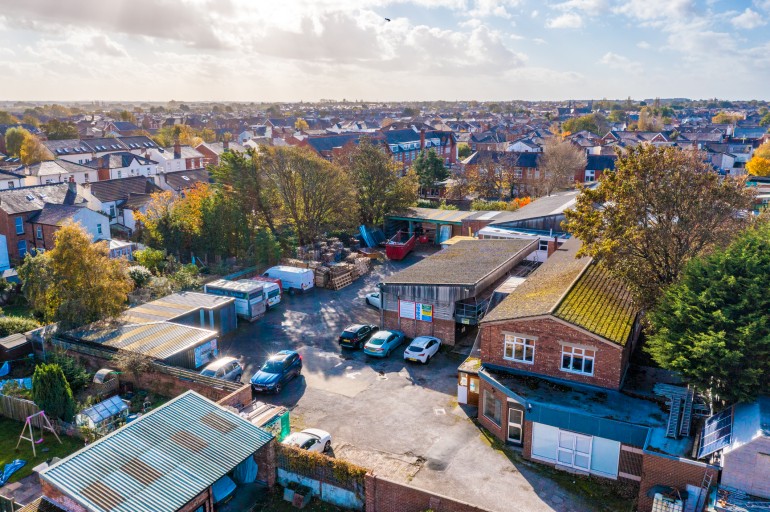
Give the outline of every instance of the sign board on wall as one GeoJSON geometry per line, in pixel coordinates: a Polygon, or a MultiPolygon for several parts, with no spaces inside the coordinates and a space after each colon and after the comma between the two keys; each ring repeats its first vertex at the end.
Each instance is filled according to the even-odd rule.
{"type": "Polygon", "coordinates": [[[433,304],[425,304],[409,301],[399,300],[399,315],[401,318],[412,319],[428,322],[432,322],[433,318],[433,304]]]}
{"type": "Polygon", "coordinates": [[[197,347],[194,349],[195,363],[195,367],[197,368],[216,358],[218,354],[217,340],[215,339],[197,347]]]}

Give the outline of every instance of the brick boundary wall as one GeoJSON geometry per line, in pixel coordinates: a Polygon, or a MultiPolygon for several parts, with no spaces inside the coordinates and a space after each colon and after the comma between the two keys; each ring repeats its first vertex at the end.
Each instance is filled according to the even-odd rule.
{"type": "Polygon", "coordinates": [[[648,512],[652,509],[653,499],[647,496],[647,492],[655,485],[666,485],[677,489],[684,490],[687,484],[699,487],[706,472],[712,473],[712,486],[717,483],[718,469],[703,463],[681,459],[677,459],[656,455],[650,452],[644,452],[638,506],[639,512],[648,512]]]}
{"type": "Polygon", "coordinates": [[[436,512],[488,512],[486,509],[424,490],[376,476],[371,474],[366,475],[366,512],[422,512],[429,510],[436,512]]]}

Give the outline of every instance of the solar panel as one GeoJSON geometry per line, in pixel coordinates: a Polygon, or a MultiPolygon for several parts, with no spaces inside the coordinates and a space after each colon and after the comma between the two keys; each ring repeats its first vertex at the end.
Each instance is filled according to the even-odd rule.
{"type": "Polygon", "coordinates": [[[733,420],[733,408],[731,407],[717,414],[712,416],[706,420],[700,438],[700,442],[698,452],[698,458],[706,457],[727,446],[731,443],[733,420]]]}

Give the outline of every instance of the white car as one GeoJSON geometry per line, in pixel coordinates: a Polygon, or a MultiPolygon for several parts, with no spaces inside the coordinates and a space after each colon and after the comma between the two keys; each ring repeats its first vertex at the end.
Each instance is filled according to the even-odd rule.
{"type": "Polygon", "coordinates": [[[288,435],[281,443],[285,444],[298,447],[298,448],[314,452],[323,453],[328,452],[331,448],[331,436],[328,432],[318,429],[310,428],[288,435]]]}
{"type": "Polygon", "coordinates": [[[404,359],[417,362],[418,361],[425,364],[437,353],[442,343],[440,339],[432,336],[419,336],[413,340],[404,353],[404,359]]]}
{"type": "Polygon", "coordinates": [[[365,299],[366,303],[371,306],[375,307],[379,309],[381,308],[381,297],[379,292],[372,293],[366,294],[365,299]]]}

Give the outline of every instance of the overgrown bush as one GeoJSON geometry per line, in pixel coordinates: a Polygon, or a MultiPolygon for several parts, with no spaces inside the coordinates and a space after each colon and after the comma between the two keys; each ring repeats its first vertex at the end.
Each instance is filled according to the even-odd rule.
{"type": "Polygon", "coordinates": [[[136,288],[141,288],[145,286],[149,283],[153,276],[152,272],[147,268],[139,265],[129,267],[127,271],[129,276],[134,282],[136,288]]]}
{"type": "Polygon", "coordinates": [[[74,414],[76,405],[71,388],[60,366],[56,364],[42,364],[37,366],[32,378],[33,387],[32,394],[34,402],[50,417],[59,418],[65,421],[70,421],[74,414]]]}
{"type": "Polygon", "coordinates": [[[509,202],[503,201],[488,201],[481,199],[474,200],[471,205],[471,210],[476,211],[515,211],[531,202],[531,197],[525,197],[523,198],[515,198],[509,202]]]}
{"type": "Polygon", "coordinates": [[[16,380],[7,380],[0,388],[0,394],[8,396],[30,400],[32,399],[32,394],[31,390],[27,389],[19,384],[16,380]]]}
{"type": "Polygon", "coordinates": [[[201,283],[199,276],[199,271],[196,265],[192,264],[183,265],[177,270],[173,274],[169,275],[169,280],[174,290],[179,291],[183,291],[195,289],[199,287],[201,283]]]}
{"type": "Polygon", "coordinates": [[[49,352],[46,356],[46,363],[58,365],[61,369],[73,393],[77,393],[91,383],[93,376],[77,359],[60,350],[49,352]]]}
{"type": "Polygon", "coordinates": [[[134,352],[123,351],[116,354],[111,359],[112,365],[121,371],[127,373],[134,375],[153,372],[152,365],[153,361],[150,357],[134,352]]]}
{"type": "Polygon", "coordinates": [[[166,255],[164,251],[154,249],[147,247],[149,248],[134,252],[134,260],[140,265],[148,269],[152,272],[158,275],[164,271],[166,266],[166,255]]]}
{"type": "Polygon", "coordinates": [[[24,317],[10,316],[0,317],[0,337],[4,337],[13,334],[23,333],[39,327],[39,323],[33,319],[24,317]]]}
{"type": "Polygon", "coordinates": [[[446,200],[442,200],[438,207],[439,210],[453,210],[455,211],[460,209],[455,205],[451,204],[447,204],[446,200]]]}

